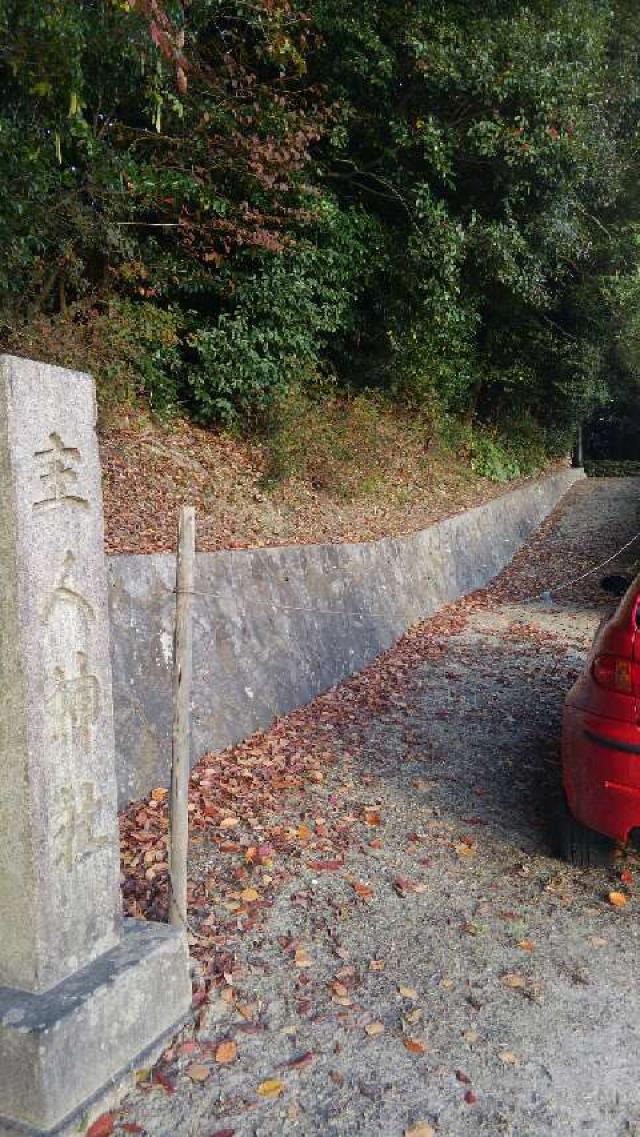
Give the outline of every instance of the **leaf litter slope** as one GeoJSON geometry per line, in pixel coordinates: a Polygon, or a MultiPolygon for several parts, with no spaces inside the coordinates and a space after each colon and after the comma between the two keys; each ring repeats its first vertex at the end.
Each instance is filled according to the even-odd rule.
{"type": "MultiPolygon", "coordinates": [[[[230,751],[205,757],[191,777],[190,947],[199,964],[193,993],[196,1018],[111,1119],[114,1133],[136,1125],[149,1135],[352,1134],[579,1134],[589,1126],[602,1137],[635,1130],[640,1114],[635,1066],[640,1002],[635,981],[635,863],[631,856],[610,870],[574,871],[552,858],[548,820],[558,788],[558,732],[563,696],[577,673],[606,601],[592,580],[559,594],[558,603],[521,604],[522,599],[605,557],[632,535],[638,522],[638,482],[610,480],[579,484],[497,581],[414,629],[365,671],[230,751]]],[[[122,816],[124,895],[128,912],[161,919],[166,911],[166,795],[160,789],[122,816]]]]}
{"type": "Polygon", "coordinates": [[[179,506],[190,503],[196,507],[198,548],[202,551],[253,546],[368,540],[416,531],[451,514],[483,503],[523,483],[496,484],[472,471],[469,460],[447,453],[426,451],[424,437],[415,434],[397,411],[379,415],[375,442],[352,431],[346,453],[324,456],[318,467],[294,472],[270,485],[268,447],[256,440],[243,440],[178,420],[164,426],[150,422],[103,426],[101,433],[101,459],[103,471],[106,549],[109,554],[174,552],[179,506]]]}

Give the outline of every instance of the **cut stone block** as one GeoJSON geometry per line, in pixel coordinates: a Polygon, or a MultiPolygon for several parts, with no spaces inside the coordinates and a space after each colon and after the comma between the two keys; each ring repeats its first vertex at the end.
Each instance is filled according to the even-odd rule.
{"type": "Polygon", "coordinates": [[[8,356],[0,357],[0,836],[0,1133],[53,1135],[110,1087],[185,1018],[191,1002],[185,933],[166,926],[129,922],[123,936],[119,892],[119,866],[111,675],[100,469],[95,426],[95,390],[90,376],[8,356]]]}
{"type": "Polygon", "coordinates": [[[0,983],[27,990],[46,990],[117,943],[119,918],[119,881],[111,676],[100,468],[95,430],[96,410],[94,385],[90,376],[6,356],[0,362],[0,687],[3,703],[0,713],[0,930],[0,983]]]}
{"type": "Polygon", "coordinates": [[[132,1068],[143,1066],[147,1052],[162,1043],[181,1023],[190,1004],[187,950],[183,934],[166,925],[124,920],[124,933],[117,946],[46,993],[35,994],[0,987],[0,1137],[49,1137],[67,1127],[111,1084],[115,1084],[132,1068]]]}

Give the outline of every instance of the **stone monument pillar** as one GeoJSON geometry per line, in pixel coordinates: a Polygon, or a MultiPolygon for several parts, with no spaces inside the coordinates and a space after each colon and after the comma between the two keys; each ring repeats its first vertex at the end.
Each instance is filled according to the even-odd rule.
{"type": "Polygon", "coordinates": [[[185,1018],[191,1002],[185,935],[169,926],[121,919],[110,657],[100,470],[95,427],[95,390],[90,376],[8,356],[0,357],[0,1135],[58,1133],[154,1048],[185,1018]]]}

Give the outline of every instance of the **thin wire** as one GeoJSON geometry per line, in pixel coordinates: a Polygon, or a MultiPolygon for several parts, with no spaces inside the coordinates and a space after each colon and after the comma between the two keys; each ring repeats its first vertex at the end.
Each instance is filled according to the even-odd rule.
{"type": "MultiPolygon", "coordinates": [[[[577,576],[558,583],[549,588],[543,589],[538,593],[522,598],[514,598],[514,603],[521,604],[533,603],[569,588],[587,578],[616,559],[623,552],[640,539],[640,531],[627,542],[607,558],[596,564],[586,571],[577,576]]],[[[360,610],[344,608],[325,608],[288,605],[278,605],[272,601],[256,599],[254,603],[270,608],[274,611],[295,611],[332,616],[342,616],[349,615],[362,618],[368,616],[389,616],[389,610],[370,609],[360,610]]],[[[186,595],[223,599],[222,594],[213,591],[203,590],[186,590],[170,589],[171,594],[178,595],[186,595]]]]}
{"type": "MultiPolygon", "coordinates": [[[[256,599],[254,603],[270,608],[274,611],[295,611],[308,612],[314,614],[324,614],[334,616],[350,615],[361,616],[378,615],[382,616],[390,614],[388,610],[378,610],[374,609],[356,610],[342,608],[330,609],[289,605],[279,605],[271,601],[256,599]]],[[[174,595],[188,594],[193,596],[212,597],[219,599],[223,598],[221,594],[212,591],[190,590],[179,590],[173,589],[169,591],[174,595]]]]}
{"type": "Polygon", "coordinates": [[[519,603],[527,603],[538,600],[544,597],[565,589],[587,578],[614,560],[623,552],[637,541],[640,537],[640,532],[639,532],[609,557],[578,576],[557,584],[550,588],[543,590],[539,593],[517,601],[519,603]]]}

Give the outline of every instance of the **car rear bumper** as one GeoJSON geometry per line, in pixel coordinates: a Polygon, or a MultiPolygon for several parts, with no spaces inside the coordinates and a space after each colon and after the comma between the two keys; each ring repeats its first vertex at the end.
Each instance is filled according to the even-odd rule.
{"type": "Polygon", "coordinates": [[[632,830],[640,827],[640,728],[636,725],[591,714],[578,708],[566,705],[563,719],[563,781],[569,807],[576,819],[591,828],[616,840],[627,841],[632,830]]]}

